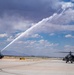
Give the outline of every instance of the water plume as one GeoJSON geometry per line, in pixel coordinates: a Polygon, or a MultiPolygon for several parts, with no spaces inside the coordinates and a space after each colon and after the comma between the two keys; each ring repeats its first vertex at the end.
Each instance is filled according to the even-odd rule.
{"type": "Polygon", "coordinates": [[[59,14],[55,13],[51,16],[43,19],[31,27],[24,32],[20,34],[22,35],[20,35],[11,42],[5,47],[0,51],[2,52],[3,51],[12,44],[16,41],[24,36],[29,36],[32,32],[31,31],[35,28],[36,28],[42,24],[47,22],[47,21],[51,22],[51,21],[54,17],[58,15],[59,18],[63,13],[64,13],[65,9],[59,14]]]}

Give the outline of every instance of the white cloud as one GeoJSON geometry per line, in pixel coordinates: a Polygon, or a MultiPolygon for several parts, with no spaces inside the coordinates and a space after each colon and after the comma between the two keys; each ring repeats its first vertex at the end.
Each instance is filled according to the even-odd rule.
{"type": "Polygon", "coordinates": [[[42,38],[42,36],[38,34],[34,34],[30,37],[35,38],[42,38]]]}
{"type": "Polygon", "coordinates": [[[64,51],[69,51],[67,52],[73,51],[74,53],[74,46],[70,45],[65,45],[64,47],[64,51]]]}
{"type": "Polygon", "coordinates": [[[64,10],[68,8],[74,7],[74,4],[70,2],[63,2],[62,5],[62,9],[64,9],[64,10]]]}
{"type": "Polygon", "coordinates": [[[7,38],[7,42],[9,42],[13,41],[14,37],[13,39],[13,36],[9,36],[11,37],[7,38]]]}
{"type": "Polygon", "coordinates": [[[60,44],[56,43],[51,43],[46,40],[42,39],[37,41],[35,40],[29,40],[23,41],[19,40],[13,44],[9,47],[8,46],[7,51],[11,50],[15,51],[15,49],[17,53],[20,52],[22,52],[28,55],[38,55],[42,56],[40,55],[49,56],[55,56],[51,54],[56,51],[56,47],[60,44]]]}
{"type": "Polygon", "coordinates": [[[68,24],[73,25],[74,25],[74,24],[70,23],[73,22],[74,22],[74,9],[68,8],[70,9],[67,9],[59,18],[58,16],[60,15],[58,15],[52,19],[51,23],[55,24],[64,25],[70,25],[68,24]]]}
{"type": "Polygon", "coordinates": [[[51,43],[46,40],[43,40],[43,39],[38,42],[45,47],[51,47],[58,46],[58,44],[51,43]]]}
{"type": "Polygon", "coordinates": [[[53,36],[55,35],[55,33],[51,33],[48,35],[53,36]]]}
{"type": "Polygon", "coordinates": [[[74,38],[74,36],[70,35],[72,34],[68,34],[64,36],[67,38],[74,38]]]}
{"type": "Polygon", "coordinates": [[[4,34],[0,34],[0,38],[8,37],[8,36],[5,32],[4,34]]]}
{"type": "Polygon", "coordinates": [[[13,32],[20,31],[24,31],[31,27],[33,23],[32,21],[26,20],[24,18],[20,16],[9,16],[5,14],[5,15],[2,16],[4,17],[0,17],[0,32],[15,33],[13,32]]]}
{"type": "Polygon", "coordinates": [[[42,47],[54,47],[59,45],[57,42],[56,44],[48,42],[47,40],[42,39],[37,41],[36,40],[32,40],[22,41],[19,40],[16,42],[18,45],[19,41],[22,45],[23,43],[25,48],[26,46],[30,47],[36,47],[34,48],[39,47],[40,49],[40,47],[44,48],[42,47]]]}
{"type": "Polygon", "coordinates": [[[63,31],[74,31],[74,25],[60,25],[48,23],[43,23],[45,24],[40,24],[40,26],[38,26],[30,31],[30,33],[32,33],[35,32],[33,33],[38,32],[51,33],[63,31]]]}

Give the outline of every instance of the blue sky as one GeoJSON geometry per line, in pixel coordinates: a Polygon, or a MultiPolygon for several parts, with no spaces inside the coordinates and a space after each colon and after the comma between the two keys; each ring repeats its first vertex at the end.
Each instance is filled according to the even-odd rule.
{"type": "Polygon", "coordinates": [[[3,54],[14,55],[27,55],[44,56],[62,56],[63,54],[56,53],[56,52],[63,51],[74,51],[74,0],[41,0],[10,0],[0,0],[0,49],[1,51],[4,47],[5,48],[2,52],[3,54]],[[11,44],[10,44],[15,38],[19,38],[16,40],[11,44]],[[23,35],[20,34],[24,33],[23,34],[23,35]],[[20,37],[20,38],[17,37],[21,36],[20,37]],[[7,46],[8,45],[10,46],[7,46]]]}

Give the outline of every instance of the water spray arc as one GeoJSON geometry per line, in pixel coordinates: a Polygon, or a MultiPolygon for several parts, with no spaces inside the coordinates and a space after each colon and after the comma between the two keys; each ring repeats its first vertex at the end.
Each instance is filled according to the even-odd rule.
{"type": "MultiPolygon", "coordinates": [[[[41,24],[46,22],[49,21],[50,22],[57,14],[57,13],[54,13],[53,15],[44,19],[43,19],[37,23],[33,26],[26,30],[25,32],[21,33],[21,35],[20,35],[11,42],[5,47],[0,51],[2,52],[3,51],[12,44],[16,41],[24,36],[30,35],[29,34],[31,30],[32,30],[41,24]]],[[[58,18],[59,17],[64,13],[65,9],[59,14],[58,14],[58,18]]]]}

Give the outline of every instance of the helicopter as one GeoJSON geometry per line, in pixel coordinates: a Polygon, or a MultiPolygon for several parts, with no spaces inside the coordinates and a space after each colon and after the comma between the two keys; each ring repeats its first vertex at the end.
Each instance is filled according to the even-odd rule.
{"type": "Polygon", "coordinates": [[[74,53],[74,52],[70,52],[72,51],[68,52],[60,52],[63,53],[70,53],[64,57],[63,60],[64,62],[65,60],[67,64],[69,62],[73,63],[74,61],[74,55],[71,53],[74,53]]]}
{"type": "Polygon", "coordinates": [[[0,51],[0,59],[1,59],[5,56],[1,54],[2,53],[0,51]]]}

